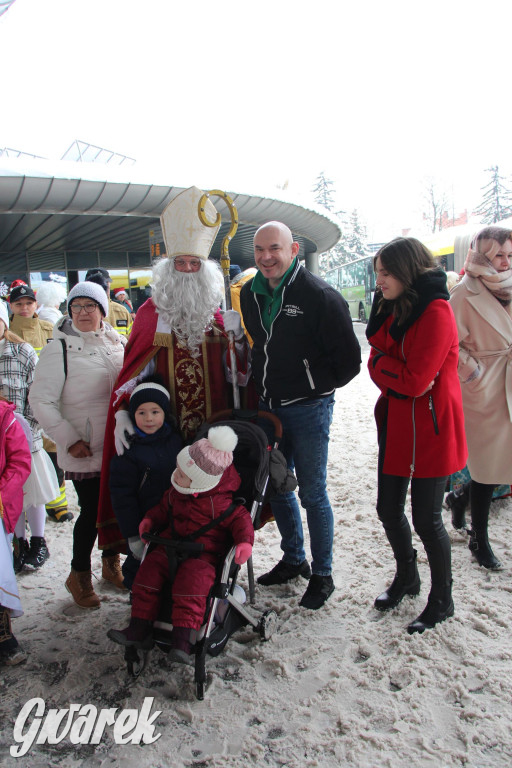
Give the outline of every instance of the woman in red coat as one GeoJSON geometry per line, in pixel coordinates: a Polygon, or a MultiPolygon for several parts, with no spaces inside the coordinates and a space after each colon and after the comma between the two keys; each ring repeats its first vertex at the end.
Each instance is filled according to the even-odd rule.
{"type": "Polygon", "coordinates": [[[435,266],[430,252],[415,238],[397,238],[381,248],[374,258],[377,290],[366,332],[371,348],[369,363],[370,376],[382,391],[375,410],[379,436],[378,491],[377,511],[396,559],[396,575],[390,587],[376,599],[375,606],[379,611],[395,607],[405,595],[417,595],[421,589],[410,527],[404,512],[407,489],[411,480],[412,525],[425,546],[431,573],[431,588],[426,608],[408,628],[409,633],[422,632],[453,615],[450,541],[443,524],[441,511],[447,476],[465,465],[467,455],[460,385],[457,373],[458,338],[456,325],[449,302],[445,273],[435,266]]]}

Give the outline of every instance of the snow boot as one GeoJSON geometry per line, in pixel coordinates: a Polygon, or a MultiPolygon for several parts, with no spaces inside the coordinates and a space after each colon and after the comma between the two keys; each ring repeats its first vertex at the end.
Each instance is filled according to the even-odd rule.
{"type": "Polygon", "coordinates": [[[448,586],[438,587],[433,586],[430,592],[426,606],[423,611],[407,628],[408,634],[422,633],[427,629],[432,629],[437,624],[454,615],[454,606],[451,593],[452,589],[452,581],[448,586]]]}
{"type": "Polygon", "coordinates": [[[121,590],[126,591],[127,588],[124,584],[124,579],[121,566],[119,553],[114,555],[105,557],[102,558],[102,578],[109,582],[121,590]]]}
{"type": "Polygon", "coordinates": [[[70,574],[65,583],[66,588],[73,598],[76,604],[81,608],[98,609],[100,606],[100,599],[94,591],[92,584],[92,575],[90,570],[86,571],[77,571],[72,568],[70,574]]]}
{"type": "Polygon", "coordinates": [[[30,542],[30,547],[25,558],[25,565],[33,569],[38,569],[49,559],[50,555],[46,542],[44,537],[40,537],[32,536],[30,542]]]}
{"type": "Polygon", "coordinates": [[[469,532],[469,540],[468,547],[480,566],[490,570],[500,570],[502,566],[501,562],[497,559],[492,550],[488,538],[488,524],[490,508],[494,486],[481,484],[472,480],[470,493],[471,495],[471,510],[472,528],[469,532]]]}
{"type": "Polygon", "coordinates": [[[463,530],[466,526],[465,512],[469,504],[469,496],[470,482],[464,484],[455,491],[449,492],[445,499],[445,504],[451,512],[451,519],[453,528],[457,530],[463,530]]]}
{"type": "Polygon", "coordinates": [[[179,663],[190,664],[191,662],[191,648],[190,637],[191,629],[188,627],[173,626],[171,634],[171,647],[169,657],[171,660],[179,663]]]}
{"type": "Polygon", "coordinates": [[[489,543],[487,531],[480,531],[470,530],[468,547],[480,566],[490,570],[501,570],[503,567],[502,563],[497,559],[493,552],[489,543]]]}
{"type": "Polygon", "coordinates": [[[153,637],[152,624],[149,620],[137,617],[132,617],[128,626],[122,630],[111,629],[107,632],[107,636],[113,641],[126,647],[132,647],[143,650],[150,650],[153,646],[153,637]]]}
{"type": "Polygon", "coordinates": [[[386,590],[375,599],[374,606],[377,610],[383,611],[391,609],[397,606],[406,595],[415,596],[419,594],[421,582],[417,567],[417,552],[415,549],[412,558],[405,560],[397,560],[396,573],[392,583],[386,590]]]}

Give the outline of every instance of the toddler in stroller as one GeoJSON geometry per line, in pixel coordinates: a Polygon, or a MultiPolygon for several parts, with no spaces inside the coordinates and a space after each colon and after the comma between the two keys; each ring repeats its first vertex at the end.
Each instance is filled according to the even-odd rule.
{"type": "Polygon", "coordinates": [[[218,568],[231,542],[235,545],[234,561],[238,565],[245,563],[251,555],[254,538],[254,530],[250,512],[233,496],[240,487],[241,480],[233,464],[233,451],[238,441],[236,433],[228,426],[216,426],[209,429],[207,436],[184,448],[177,456],[177,466],[171,477],[172,486],[164,495],[160,503],[147,512],[139,527],[141,538],[155,529],[164,529],[158,537],[148,536],[149,539],[163,540],[143,560],[133,583],[131,621],[124,630],[110,629],[107,635],[110,639],[126,647],[147,650],[153,646],[153,622],[158,618],[162,588],[169,579],[172,585],[170,652],[174,661],[190,661],[192,630],[199,630],[204,620],[208,597],[215,581],[218,568]],[[175,541],[181,546],[174,550],[164,545],[175,541]]]}

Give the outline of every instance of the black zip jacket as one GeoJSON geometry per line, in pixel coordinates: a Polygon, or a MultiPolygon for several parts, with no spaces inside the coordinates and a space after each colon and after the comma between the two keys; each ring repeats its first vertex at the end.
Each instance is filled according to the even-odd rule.
{"type": "Polygon", "coordinates": [[[251,291],[252,279],[243,286],[240,297],[244,323],[254,342],[252,350],[252,370],[258,393],[269,401],[271,406],[276,407],[292,400],[320,396],[346,384],[359,373],[361,361],[360,345],[355,335],[348,305],[339,292],[303,267],[297,258],[297,264],[287,279],[282,294],[281,305],[268,334],[261,319],[263,297],[251,291]]]}
{"type": "Polygon", "coordinates": [[[163,495],[170,487],[170,477],[176,466],[176,458],[183,445],[183,441],[178,433],[166,423],[153,435],[135,435],[129,449],[122,454],[114,456],[111,461],[109,484],[113,508],[121,531],[125,538],[137,536],[139,525],[147,511],[159,503],[163,495]]]}

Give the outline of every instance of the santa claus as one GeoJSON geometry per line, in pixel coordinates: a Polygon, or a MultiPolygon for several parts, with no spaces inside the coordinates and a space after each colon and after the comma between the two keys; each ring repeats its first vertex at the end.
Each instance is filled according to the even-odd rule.
{"type": "MultiPolygon", "coordinates": [[[[228,345],[227,332],[233,331],[238,365],[238,385],[245,386],[248,378],[248,347],[238,313],[230,311],[219,313],[224,294],[224,279],[219,264],[207,259],[221,223],[206,227],[199,217],[198,208],[204,192],[192,186],[172,200],[162,214],[161,223],[167,255],[153,266],[152,296],[138,310],[125,351],[124,364],[113,392],[107,422],[102,473],[102,489],[98,520],[100,548],[125,547],[111,507],[108,486],[110,462],[115,450],[121,454],[130,444],[130,436],[135,431],[128,409],[129,396],[139,381],[149,375],[160,373],[171,396],[171,405],[184,441],[191,441],[200,425],[214,412],[232,407],[230,379],[226,355],[228,345]]],[[[207,198],[203,212],[212,224],[219,218],[212,202],[207,198]]]]}

